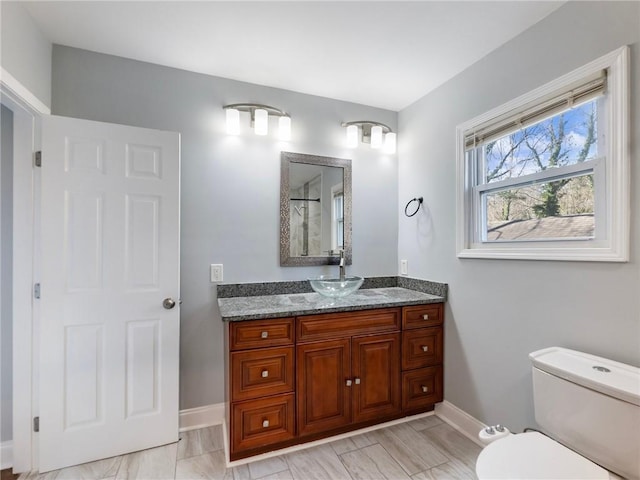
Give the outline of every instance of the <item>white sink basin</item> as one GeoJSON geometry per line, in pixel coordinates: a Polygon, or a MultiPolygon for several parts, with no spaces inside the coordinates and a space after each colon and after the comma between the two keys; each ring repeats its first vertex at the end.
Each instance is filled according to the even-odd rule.
{"type": "Polygon", "coordinates": [[[354,276],[346,276],[342,281],[339,277],[320,276],[309,280],[314,291],[324,296],[335,298],[344,297],[358,290],[362,284],[364,280],[362,277],[354,276]]]}

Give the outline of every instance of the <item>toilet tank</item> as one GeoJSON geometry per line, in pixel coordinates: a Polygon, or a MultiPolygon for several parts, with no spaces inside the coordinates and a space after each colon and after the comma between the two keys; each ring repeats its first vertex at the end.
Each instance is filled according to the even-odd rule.
{"type": "Polygon", "coordinates": [[[554,439],[605,468],[628,479],[640,479],[640,369],[632,366],[584,353],[557,347],[553,347],[534,352],[529,355],[532,363],[535,418],[542,431],[554,439]]]}

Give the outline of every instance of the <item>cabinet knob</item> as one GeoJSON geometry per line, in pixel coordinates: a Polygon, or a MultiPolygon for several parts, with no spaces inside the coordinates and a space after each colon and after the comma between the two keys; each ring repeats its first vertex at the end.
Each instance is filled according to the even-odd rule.
{"type": "Polygon", "coordinates": [[[348,379],[346,381],[346,386],[349,387],[352,385],[352,380],[348,379]]]}
{"type": "Polygon", "coordinates": [[[429,315],[427,314],[423,314],[422,316],[423,320],[427,320],[429,319],[429,315]]]}
{"type": "Polygon", "coordinates": [[[263,428],[268,428],[269,426],[269,420],[263,420],[262,424],[263,428]]]}
{"type": "Polygon", "coordinates": [[[266,378],[270,375],[269,374],[268,370],[263,370],[261,373],[262,378],[266,378]]]}
{"type": "Polygon", "coordinates": [[[361,383],[361,379],[359,378],[355,378],[355,384],[358,385],[361,383]]]}
{"type": "Polygon", "coordinates": [[[428,352],[429,348],[428,346],[421,346],[422,351],[424,352],[428,352]]]}
{"type": "Polygon", "coordinates": [[[424,385],[423,386],[422,384],[421,389],[423,393],[427,393],[428,391],[428,387],[424,385]]]}
{"type": "Polygon", "coordinates": [[[262,333],[261,331],[261,338],[263,339],[267,339],[268,337],[268,333],[267,331],[263,331],[262,333]]]}

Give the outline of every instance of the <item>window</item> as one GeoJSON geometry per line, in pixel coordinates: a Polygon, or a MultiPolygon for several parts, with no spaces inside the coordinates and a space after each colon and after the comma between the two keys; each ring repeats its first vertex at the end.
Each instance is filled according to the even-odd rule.
{"type": "Polygon", "coordinates": [[[332,248],[334,251],[344,249],[344,196],[342,184],[332,187],[332,248]]]}
{"type": "Polygon", "coordinates": [[[628,48],[624,47],[509,103],[459,126],[457,130],[458,193],[457,228],[458,257],[466,258],[496,258],[572,260],[627,261],[629,245],[629,164],[627,148],[628,130],[628,48]]]}

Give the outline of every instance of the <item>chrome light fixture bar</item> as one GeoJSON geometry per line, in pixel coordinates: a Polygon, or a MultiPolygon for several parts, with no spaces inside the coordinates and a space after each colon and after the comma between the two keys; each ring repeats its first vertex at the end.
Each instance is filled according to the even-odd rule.
{"type": "Polygon", "coordinates": [[[361,133],[360,139],[361,143],[370,143],[372,148],[377,149],[383,147],[386,153],[395,153],[396,149],[397,135],[386,125],[378,122],[370,121],[355,121],[351,122],[343,122],[341,126],[346,127],[347,145],[350,149],[358,146],[358,129],[361,133]]]}
{"type": "Polygon", "coordinates": [[[248,103],[240,103],[226,105],[222,108],[226,111],[226,126],[228,134],[237,135],[240,131],[240,112],[246,112],[250,113],[251,126],[257,135],[267,135],[268,131],[268,120],[269,116],[274,116],[279,117],[279,131],[278,135],[280,140],[289,141],[291,138],[291,118],[287,113],[277,108],[268,105],[248,103]]]}

